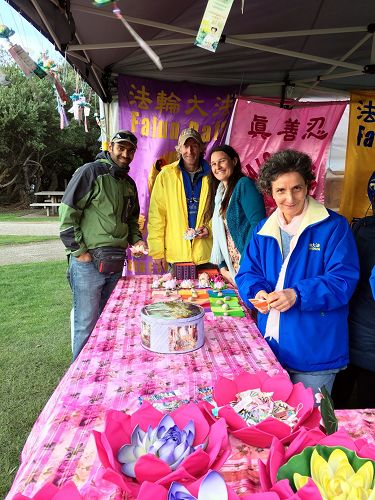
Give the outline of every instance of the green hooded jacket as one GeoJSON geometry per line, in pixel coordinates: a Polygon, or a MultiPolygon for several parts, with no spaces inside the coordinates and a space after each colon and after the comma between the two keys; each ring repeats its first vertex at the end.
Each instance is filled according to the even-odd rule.
{"type": "Polygon", "coordinates": [[[60,237],[66,248],[67,253],[77,257],[89,250],[100,247],[119,247],[124,249],[142,239],[138,224],[139,212],[139,204],[136,184],[128,174],[128,169],[120,167],[113,162],[108,153],[101,153],[94,162],[86,164],[76,170],[65,191],[59,211],[60,219],[60,237]]]}

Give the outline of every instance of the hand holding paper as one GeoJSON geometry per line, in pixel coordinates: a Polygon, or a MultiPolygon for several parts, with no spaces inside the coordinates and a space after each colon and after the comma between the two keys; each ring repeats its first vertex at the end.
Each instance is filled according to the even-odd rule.
{"type": "Polygon", "coordinates": [[[130,246],[130,250],[134,257],[137,258],[138,258],[144,255],[148,255],[148,251],[147,244],[142,240],[140,240],[132,246],[130,246]]]}

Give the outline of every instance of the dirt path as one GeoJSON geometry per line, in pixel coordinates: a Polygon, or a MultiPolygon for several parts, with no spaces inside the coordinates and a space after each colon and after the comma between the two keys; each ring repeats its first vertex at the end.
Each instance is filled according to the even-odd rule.
{"type": "MultiPolygon", "coordinates": [[[[60,240],[53,240],[43,242],[23,244],[19,245],[9,245],[0,247],[0,265],[17,264],[58,260],[64,260],[66,257],[64,246],[60,240]]],[[[40,223],[36,222],[30,223],[22,223],[0,222],[0,235],[21,235],[50,236],[48,235],[57,236],[59,233],[59,226],[57,222],[45,223],[40,223]]]]}
{"type": "Polygon", "coordinates": [[[42,222],[0,222],[0,235],[24,235],[47,236],[51,235],[54,236],[59,236],[59,222],[52,222],[48,223],[42,222]]]}

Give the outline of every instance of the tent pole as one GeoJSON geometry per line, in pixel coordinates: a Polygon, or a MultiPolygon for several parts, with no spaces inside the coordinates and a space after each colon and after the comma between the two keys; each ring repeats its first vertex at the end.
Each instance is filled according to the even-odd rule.
{"type": "Polygon", "coordinates": [[[367,32],[367,26],[359,26],[357,27],[351,27],[333,28],[321,29],[299,30],[294,31],[272,32],[256,33],[246,34],[232,35],[232,37],[241,40],[269,39],[275,38],[279,38],[301,36],[325,35],[330,34],[354,33],[355,32],[367,32]]]}
{"type": "MultiPolygon", "coordinates": [[[[351,55],[361,46],[372,36],[370,33],[366,33],[366,35],[356,44],[347,52],[340,58],[340,62],[345,60],[351,55]]],[[[326,71],[324,75],[323,75],[312,84],[310,88],[312,89],[316,87],[320,82],[320,80],[324,80],[327,79],[328,75],[332,73],[337,67],[337,65],[334,65],[326,71]]],[[[299,97],[301,98],[305,96],[303,95],[306,95],[307,91],[299,97]]],[[[356,74],[360,74],[364,72],[362,71],[363,72],[359,72],[356,74]]],[[[348,76],[354,76],[354,74],[352,75],[349,74],[348,76]]],[[[341,77],[343,76],[339,76],[339,78],[341,77]]],[[[341,74],[344,75],[344,73],[341,74]]]]}
{"type": "Polygon", "coordinates": [[[47,30],[53,39],[56,46],[60,51],[62,51],[60,42],[59,41],[50,24],[44,13],[36,0],[31,0],[31,2],[44,24],[47,29],[47,30]]]}
{"type": "MultiPolygon", "coordinates": [[[[81,44],[81,48],[81,49],[87,59],[87,62],[90,63],[94,76],[104,95],[106,96],[107,94],[103,86],[96,69],[92,64],[92,62],[86,51],[81,44]]],[[[80,45],[81,43],[81,41],[80,37],[76,31],[75,36],[80,45]]]]}
{"type": "Polygon", "coordinates": [[[338,78],[338,79],[361,75],[363,74],[363,71],[353,71],[351,72],[346,72],[330,74],[326,74],[321,76],[318,76],[318,78],[314,80],[312,78],[308,79],[303,79],[294,81],[295,84],[304,83],[308,84],[309,83],[319,83],[319,81],[323,81],[330,80],[338,78]]]}
{"type": "MultiPolygon", "coordinates": [[[[167,24],[143,19],[129,16],[123,13],[125,19],[130,23],[139,24],[145,26],[153,27],[167,31],[175,32],[181,34],[190,35],[196,37],[197,31],[171,25],[167,24]]],[[[83,5],[72,4],[71,7],[72,10],[77,10],[81,12],[92,14],[104,17],[114,18],[114,14],[110,11],[99,10],[95,8],[83,6],[83,5]]]]}
{"type": "Polygon", "coordinates": [[[373,34],[372,35],[373,39],[372,40],[372,44],[370,60],[370,64],[375,64],[375,33],[373,34]]]}
{"type": "Polygon", "coordinates": [[[225,43],[237,46],[249,48],[257,50],[264,52],[269,52],[305,60],[316,62],[333,66],[335,65],[349,69],[358,71],[362,71],[363,67],[359,65],[350,63],[343,62],[332,59],[326,58],[289,50],[267,46],[267,45],[250,43],[241,40],[237,40],[231,37],[227,37],[225,43]]]}
{"type": "MultiPolygon", "coordinates": [[[[69,45],[66,51],[69,52],[80,50],[88,50],[107,49],[130,48],[139,48],[139,44],[133,40],[129,42],[119,42],[96,44],[81,44],[69,45]]],[[[151,46],[159,46],[182,45],[191,45],[194,39],[190,38],[185,38],[183,39],[175,39],[153,40],[147,40],[146,43],[151,46]]]]}

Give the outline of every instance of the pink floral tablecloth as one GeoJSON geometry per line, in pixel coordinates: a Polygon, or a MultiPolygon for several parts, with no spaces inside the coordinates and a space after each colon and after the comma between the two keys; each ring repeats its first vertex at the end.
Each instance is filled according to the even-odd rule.
{"type": "MultiPolygon", "coordinates": [[[[132,412],[139,407],[139,398],[170,390],[178,391],[181,399],[198,399],[202,396],[199,389],[212,386],[218,374],[230,377],[244,370],[251,371],[264,370],[273,375],[281,368],[250,316],[244,318],[214,317],[212,313],[206,314],[205,321],[206,342],[203,348],[187,354],[159,355],[143,349],[140,343],[140,309],[146,304],[151,302],[151,287],[152,277],[139,276],[120,280],[86,346],[59,384],[37,420],[25,444],[21,457],[21,464],[11,490],[7,498],[11,498],[19,491],[30,497],[48,481],[60,485],[71,479],[91,499],[109,499],[122,498],[116,491],[114,486],[101,478],[101,471],[92,434],[92,429],[103,430],[105,410],[111,408],[132,412]]],[[[226,480],[240,493],[258,490],[257,459],[267,457],[267,450],[252,448],[232,438],[233,455],[221,471],[226,480]]],[[[352,411],[337,411],[341,421],[355,437],[364,435],[374,442],[375,415],[373,411],[352,411]]]]}

